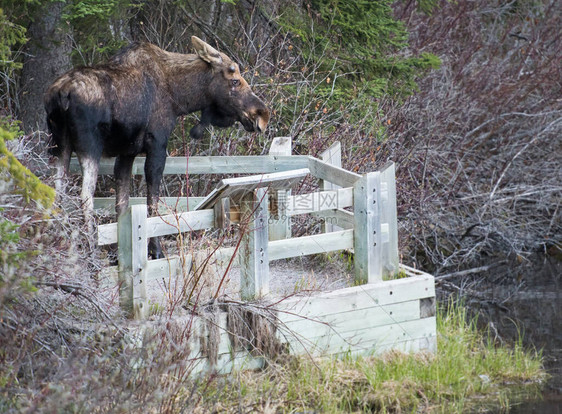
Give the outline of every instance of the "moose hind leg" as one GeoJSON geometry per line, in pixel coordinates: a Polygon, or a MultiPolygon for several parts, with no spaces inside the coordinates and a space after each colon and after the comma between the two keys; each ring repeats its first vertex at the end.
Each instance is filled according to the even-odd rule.
{"type": "Polygon", "coordinates": [[[93,214],[94,210],[94,205],[93,201],[99,166],[99,157],[97,157],[86,155],[79,155],[79,161],[81,166],[83,178],[81,193],[82,206],[85,218],[88,234],[90,236],[94,236],[95,226],[93,214]]]}
{"type": "Polygon", "coordinates": [[[65,192],[66,182],[66,177],[68,177],[70,160],[71,156],[71,148],[67,145],[58,157],[56,166],[55,183],[55,188],[56,192],[59,196],[65,192]]]}

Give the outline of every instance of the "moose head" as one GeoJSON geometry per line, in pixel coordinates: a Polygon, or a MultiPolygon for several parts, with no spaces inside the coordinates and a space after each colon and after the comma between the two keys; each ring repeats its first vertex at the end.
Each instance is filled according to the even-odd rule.
{"type": "Polygon", "coordinates": [[[205,128],[209,125],[220,127],[230,127],[238,120],[248,132],[263,132],[269,120],[269,111],[262,101],[253,93],[249,85],[240,73],[239,65],[225,55],[195,36],[192,36],[192,43],[199,58],[211,66],[213,75],[207,89],[208,96],[210,101],[209,105],[202,109],[201,119],[200,123],[191,129],[190,134],[192,138],[201,138],[205,128]]]}

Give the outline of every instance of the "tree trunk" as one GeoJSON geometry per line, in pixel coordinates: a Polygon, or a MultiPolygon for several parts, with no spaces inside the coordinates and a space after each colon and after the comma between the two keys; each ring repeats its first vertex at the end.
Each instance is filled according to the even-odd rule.
{"type": "Polygon", "coordinates": [[[19,117],[27,134],[37,130],[46,130],[46,117],[43,105],[43,96],[46,89],[53,80],[71,67],[70,55],[71,49],[70,39],[68,35],[69,28],[61,19],[65,4],[61,2],[46,2],[43,6],[38,8],[27,34],[30,39],[25,48],[25,52],[21,79],[19,117]]]}

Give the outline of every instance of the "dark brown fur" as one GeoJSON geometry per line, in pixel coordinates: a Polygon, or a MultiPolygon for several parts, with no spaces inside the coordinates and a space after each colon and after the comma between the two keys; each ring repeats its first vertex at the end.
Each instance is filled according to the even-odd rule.
{"type": "MultiPolygon", "coordinates": [[[[254,95],[246,81],[241,76],[238,66],[227,57],[196,37],[191,40],[198,54],[187,55],[167,52],[149,43],[135,43],[121,51],[106,64],[93,67],[76,68],[59,77],[47,90],[45,100],[48,126],[52,134],[51,153],[59,158],[58,183],[67,170],[71,153],[75,152],[79,159],[83,174],[82,198],[88,224],[92,229],[93,194],[97,177],[99,161],[102,156],[116,156],[115,171],[117,186],[116,211],[120,216],[128,205],[131,170],[134,157],[142,153],[146,154],[145,172],[148,189],[148,203],[150,214],[154,213],[166,157],[166,146],[178,116],[202,110],[201,124],[192,129],[190,136],[199,138],[208,124],[226,128],[239,120],[247,131],[264,131],[269,119],[269,111],[261,100],[254,95]]],[[[158,240],[151,240],[150,252],[153,257],[161,257],[158,240]]]]}

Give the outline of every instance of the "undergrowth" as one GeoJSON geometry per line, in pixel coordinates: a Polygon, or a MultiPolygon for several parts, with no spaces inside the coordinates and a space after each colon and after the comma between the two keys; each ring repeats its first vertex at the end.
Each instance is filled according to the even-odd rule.
{"type": "Polygon", "coordinates": [[[200,410],[275,412],[378,412],[382,413],[409,412],[461,413],[485,406],[506,411],[514,398],[538,392],[545,375],[541,362],[541,352],[525,350],[520,340],[510,347],[499,346],[484,332],[477,330],[476,321],[468,319],[466,309],[457,305],[449,305],[438,312],[438,344],[436,353],[405,354],[400,352],[390,352],[378,357],[367,357],[313,360],[308,358],[299,358],[284,366],[273,365],[261,372],[239,372],[226,383],[213,383],[214,393],[202,395],[200,410]]]}

